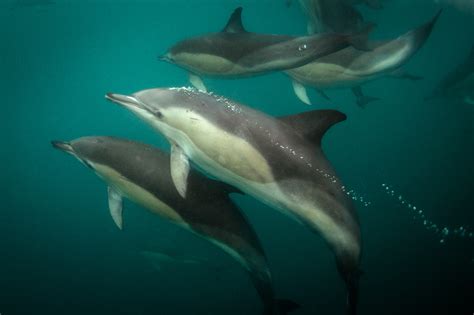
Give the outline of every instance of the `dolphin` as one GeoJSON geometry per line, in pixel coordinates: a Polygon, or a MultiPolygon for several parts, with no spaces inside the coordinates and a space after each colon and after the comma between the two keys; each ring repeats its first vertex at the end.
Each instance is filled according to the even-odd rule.
{"type": "Polygon", "coordinates": [[[182,198],[174,186],[170,171],[169,154],[147,145],[113,137],[84,137],[70,142],[52,141],[54,147],[72,155],[91,169],[108,184],[109,207],[113,220],[121,230],[123,226],[122,213],[122,198],[126,197],[157,215],[203,238],[222,249],[243,266],[257,290],[265,306],[265,314],[284,314],[296,308],[297,304],[291,301],[275,299],[270,272],[263,249],[249,221],[229,197],[229,193],[237,191],[227,185],[207,178],[190,169],[187,177],[188,191],[186,198],[182,198]]]}
{"type": "Polygon", "coordinates": [[[160,59],[177,65],[189,71],[189,77],[191,84],[197,88],[205,91],[206,88],[200,76],[210,76],[224,78],[235,78],[252,76],[274,71],[279,71],[301,66],[322,56],[332,53],[349,46],[353,45],[359,49],[367,49],[366,44],[368,29],[355,35],[337,34],[324,34],[308,36],[296,36],[259,34],[246,31],[241,20],[242,7],[239,7],[233,12],[224,29],[220,32],[208,34],[183,40],[171,47],[160,59]]]}
{"type": "Polygon", "coordinates": [[[307,31],[310,34],[326,32],[343,33],[348,33],[355,32],[364,26],[363,18],[359,11],[351,4],[344,0],[300,0],[299,2],[308,19],[307,31]]]}
{"type": "Polygon", "coordinates": [[[201,259],[196,257],[178,256],[174,254],[162,251],[158,252],[154,251],[143,251],[139,253],[148,260],[153,266],[156,270],[161,271],[163,270],[164,266],[170,265],[173,266],[179,265],[190,266],[200,266],[209,264],[210,262],[204,259],[201,259]]]}
{"type": "Polygon", "coordinates": [[[426,99],[431,99],[439,97],[443,98],[460,99],[466,103],[473,104],[474,96],[474,45],[472,45],[470,52],[465,60],[443,78],[441,80],[434,89],[432,94],[426,99]]]}
{"type": "Polygon", "coordinates": [[[338,269],[348,288],[349,314],[355,314],[358,290],[361,243],[359,223],[352,204],[329,162],[321,149],[321,139],[328,128],[338,122],[345,120],[346,116],[338,111],[330,110],[312,111],[278,119],[223,97],[189,88],[158,88],[140,91],[129,96],[109,93],[106,98],[130,110],[166,137],[172,146],[171,161],[171,172],[176,174],[174,182],[180,192],[185,192],[187,165],[190,159],[203,170],[218,179],[235,187],[291,217],[314,232],[320,233],[329,244],[335,254],[338,269]]]}
{"type": "Polygon", "coordinates": [[[359,106],[364,106],[368,103],[378,99],[363,95],[360,85],[384,76],[390,76],[405,79],[417,80],[422,78],[404,73],[400,68],[421,48],[428,38],[441,12],[440,10],[429,22],[395,39],[376,42],[372,43],[372,50],[362,52],[349,47],[327,56],[322,57],[315,61],[304,66],[285,71],[292,79],[294,90],[299,99],[305,103],[311,104],[306,92],[305,85],[315,88],[324,98],[329,99],[323,90],[330,88],[352,88],[359,106]]]}
{"type": "MultiPolygon", "coordinates": [[[[382,8],[382,5],[380,0],[339,0],[342,2],[349,5],[355,5],[364,4],[371,8],[375,9],[379,9],[382,8]]],[[[293,0],[286,0],[286,5],[289,6],[292,4],[293,0]]],[[[306,1],[304,0],[299,0],[302,1],[306,1]]],[[[336,1],[340,1],[338,0],[333,0],[336,1]]]]}

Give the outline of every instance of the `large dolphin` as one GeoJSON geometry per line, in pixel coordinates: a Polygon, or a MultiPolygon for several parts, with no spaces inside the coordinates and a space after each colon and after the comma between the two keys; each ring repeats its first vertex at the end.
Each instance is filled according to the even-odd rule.
{"type": "Polygon", "coordinates": [[[146,89],[129,96],[109,93],[106,97],[130,110],[165,136],[172,145],[171,169],[178,190],[186,195],[186,176],[189,159],[213,176],[231,185],[281,211],[324,237],[335,253],[338,269],[348,287],[348,298],[350,314],[355,314],[358,289],[361,242],[359,224],[352,204],[321,148],[321,138],[330,126],[345,119],[345,114],[332,110],[314,111],[278,119],[223,97],[187,88],[146,89]]]}
{"type": "Polygon", "coordinates": [[[118,227],[122,229],[122,197],[126,197],[154,213],[185,229],[190,231],[216,245],[237,260],[248,273],[265,306],[264,314],[285,314],[298,306],[294,303],[286,300],[275,300],[271,276],[263,249],[251,225],[227,194],[236,190],[224,184],[207,178],[191,170],[187,178],[188,192],[186,198],[182,198],[174,186],[170,171],[169,154],[144,144],[111,137],[85,137],[69,142],[54,141],[53,146],[74,156],[91,169],[108,184],[109,206],[112,217],[118,227]]]}
{"type": "Polygon", "coordinates": [[[458,99],[474,106],[474,45],[472,45],[470,52],[465,60],[443,78],[441,80],[434,89],[433,94],[427,98],[430,99],[439,97],[444,98],[458,99]]]}
{"type": "Polygon", "coordinates": [[[363,95],[360,85],[383,76],[390,76],[415,80],[420,78],[405,74],[399,69],[423,46],[429,36],[441,12],[440,10],[429,22],[395,39],[377,42],[373,43],[372,50],[363,52],[349,47],[327,56],[322,57],[315,61],[304,66],[285,71],[293,80],[293,86],[296,94],[304,103],[311,104],[306,92],[305,85],[313,87],[328,99],[323,90],[330,88],[352,88],[357,98],[357,105],[362,106],[378,98],[370,97],[363,95]]]}
{"type": "Polygon", "coordinates": [[[266,73],[272,71],[279,71],[301,66],[322,56],[332,53],[349,46],[353,45],[360,49],[367,49],[366,42],[368,29],[356,35],[335,34],[324,34],[308,36],[296,36],[261,34],[246,31],[241,20],[242,8],[237,8],[231,16],[227,24],[221,32],[208,34],[183,40],[171,47],[166,54],[160,57],[160,59],[177,65],[189,71],[190,75],[190,81],[197,89],[207,90],[200,76],[211,76],[225,78],[231,78],[251,76],[266,73]]]}

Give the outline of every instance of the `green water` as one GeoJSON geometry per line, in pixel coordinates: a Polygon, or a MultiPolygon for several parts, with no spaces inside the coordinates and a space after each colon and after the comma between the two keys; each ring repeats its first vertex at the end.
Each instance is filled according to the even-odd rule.
{"type": "MultiPolygon", "coordinates": [[[[144,88],[188,85],[186,72],[172,65],[158,62],[157,57],[176,41],[194,35],[220,30],[235,7],[244,6],[244,23],[248,30],[265,33],[303,34],[307,28],[305,18],[296,5],[286,9],[283,1],[75,1],[59,1],[45,5],[13,5],[12,1],[0,3],[2,128],[0,238],[0,311],[2,315],[35,314],[259,314],[261,306],[254,289],[243,271],[233,260],[210,245],[129,203],[125,205],[125,232],[117,230],[107,210],[106,185],[81,164],[51,148],[50,139],[68,140],[87,135],[113,135],[149,143],[168,150],[168,142],[129,113],[104,99],[105,92],[131,93],[144,88]],[[141,248],[172,248],[182,254],[210,258],[226,267],[220,272],[180,268],[158,273],[137,253],[141,248]]],[[[330,130],[323,142],[324,150],[346,185],[371,202],[369,206],[355,202],[364,236],[359,314],[471,314],[474,310],[474,238],[443,235],[427,228],[397,196],[415,205],[433,222],[441,226],[474,228],[474,166],[474,105],[448,99],[424,100],[439,79],[464,59],[474,41],[474,15],[447,7],[426,44],[406,66],[405,70],[425,78],[417,82],[383,79],[367,84],[364,88],[366,94],[382,98],[363,109],[357,107],[349,90],[329,90],[330,101],[324,100],[313,91],[309,93],[315,105],[311,108],[296,100],[288,77],[278,73],[241,80],[206,80],[208,89],[273,115],[290,114],[317,108],[335,108],[347,114],[348,119],[330,130]],[[395,190],[394,197],[389,196],[381,184],[389,184],[395,190]]],[[[249,217],[263,244],[270,263],[278,296],[296,300],[303,308],[291,314],[344,314],[345,290],[336,270],[332,253],[321,239],[293,221],[247,196],[232,196],[249,217]]],[[[395,37],[427,21],[439,8],[433,1],[388,1],[382,11],[361,8],[366,19],[378,23],[372,38],[395,37]]]]}

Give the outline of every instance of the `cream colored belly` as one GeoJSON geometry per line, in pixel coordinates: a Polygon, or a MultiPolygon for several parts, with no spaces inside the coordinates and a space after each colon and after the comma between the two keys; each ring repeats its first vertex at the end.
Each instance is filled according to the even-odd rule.
{"type": "Polygon", "coordinates": [[[118,191],[125,197],[142,206],[154,213],[164,218],[183,226],[187,226],[187,224],[179,214],[172,208],[141,187],[133,183],[112,168],[101,164],[91,163],[99,176],[105,180],[108,184],[118,191]]]}
{"type": "Polygon", "coordinates": [[[218,56],[206,54],[199,54],[181,53],[175,56],[176,62],[184,67],[189,70],[198,74],[209,75],[228,75],[230,76],[235,75],[239,75],[247,73],[249,69],[242,67],[235,63],[227,59],[218,56]]]}

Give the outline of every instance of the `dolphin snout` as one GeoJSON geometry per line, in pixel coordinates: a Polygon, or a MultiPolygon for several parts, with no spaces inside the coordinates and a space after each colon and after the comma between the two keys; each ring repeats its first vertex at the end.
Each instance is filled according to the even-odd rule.
{"type": "Polygon", "coordinates": [[[113,102],[121,105],[127,108],[132,108],[136,107],[141,108],[143,107],[142,103],[134,97],[132,96],[118,94],[112,93],[107,93],[105,97],[107,99],[113,102]]]}
{"type": "Polygon", "coordinates": [[[170,62],[170,63],[173,62],[172,58],[171,58],[169,53],[168,53],[158,56],[158,59],[159,61],[170,62]]]}
{"type": "Polygon", "coordinates": [[[73,151],[73,149],[70,143],[61,141],[60,141],[55,140],[51,141],[52,146],[55,148],[68,153],[72,153],[73,151]]]}

